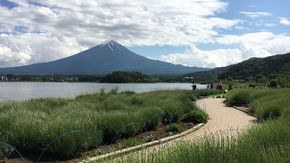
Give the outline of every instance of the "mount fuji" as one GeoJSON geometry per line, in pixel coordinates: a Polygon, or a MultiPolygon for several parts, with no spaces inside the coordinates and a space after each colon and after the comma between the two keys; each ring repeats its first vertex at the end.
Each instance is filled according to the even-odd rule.
{"type": "Polygon", "coordinates": [[[137,71],[142,73],[154,75],[155,74],[182,74],[208,70],[209,69],[204,68],[194,67],[189,67],[181,65],[177,65],[157,60],[153,60],[136,54],[120,44],[118,42],[111,40],[74,55],[61,59],[54,61],[23,66],[16,67],[0,68],[0,73],[4,74],[27,75],[55,75],[59,74],[66,75],[102,75],[116,71],[137,71]]]}

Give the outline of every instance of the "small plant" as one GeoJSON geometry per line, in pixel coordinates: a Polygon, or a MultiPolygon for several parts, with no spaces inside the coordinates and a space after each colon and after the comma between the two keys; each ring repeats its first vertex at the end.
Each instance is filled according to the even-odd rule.
{"type": "Polygon", "coordinates": [[[154,135],[151,134],[147,136],[144,138],[145,143],[146,142],[150,142],[156,140],[156,137],[154,135]]]}
{"type": "Polygon", "coordinates": [[[180,125],[176,123],[172,123],[168,125],[167,125],[165,129],[166,132],[176,132],[180,131],[180,125]]]}
{"type": "Polygon", "coordinates": [[[100,94],[102,96],[106,95],[105,90],[106,89],[102,88],[101,87],[99,95],[100,94]]]}
{"type": "Polygon", "coordinates": [[[112,89],[111,89],[109,93],[112,94],[117,94],[119,89],[117,87],[112,89]]]}
{"type": "Polygon", "coordinates": [[[143,99],[136,97],[132,97],[130,101],[132,105],[142,105],[143,103],[143,99]]]}
{"type": "Polygon", "coordinates": [[[125,94],[129,96],[130,95],[132,95],[137,94],[133,91],[128,91],[130,90],[126,91],[124,91],[120,93],[125,94]]]}
{"type": "Polygon", "coordinates": [[[142,140],[135,138],[130,138],[126,140],[126,147],[130,147],[142,144],[144,142],[142,140]]]}
{"type": "Polygon", "coordinates": [[[10,149],[0,144],[0,162],[3,161],[5,162],[5,159],[12,154],[13,151],[10,149]]]}

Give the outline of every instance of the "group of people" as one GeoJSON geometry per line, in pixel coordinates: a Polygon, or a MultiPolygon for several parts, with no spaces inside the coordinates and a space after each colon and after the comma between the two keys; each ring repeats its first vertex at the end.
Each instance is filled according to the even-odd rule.
{"type": "MultiPolygon", "coordinates": [[[[224,86],[221,82],[217,84],[216,87],[217,90],[223,90],[224,88],[224,86]]],[[[214,88],[214,84],[212,83],[210,84],[208,84],[207,87],[209,89],[213,89],[214,88]]],[[[197,85],[195,84],[192,85],[192,90],[196,90],[197,89],[197,85]]]]}

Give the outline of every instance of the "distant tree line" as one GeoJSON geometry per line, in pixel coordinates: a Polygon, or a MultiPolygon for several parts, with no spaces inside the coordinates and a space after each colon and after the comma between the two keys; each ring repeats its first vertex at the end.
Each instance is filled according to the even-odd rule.
{"type": "Polygon", "coordinates": [[[143,74],[139,72],[132,72],[116,71],[101,78],[100,82],[103,83],[149,83],[154,82],[153,78],[145,74],[143,74]]]}
{"type": "Polygon", "coordinates": [[[24,75],[4,74],[0,74],[0,76],[7,77],[8,81],[20,81],[39,82],[87,82],[108,83],[142,83],[163,82],[187,82],[176,78],[176,75],[153,75],[151,76],[137,72],[116,71],[103,76],[99,75],[24,75]]]}
{"type": "Polygon", "coordinates": [[[7,77],[8,81],[24,81],[41,82],[99,82],[102,77],[98,76],[88,75],[21,75],[5,74],[7,75],[2,75],[6,77],[7,77]]]}

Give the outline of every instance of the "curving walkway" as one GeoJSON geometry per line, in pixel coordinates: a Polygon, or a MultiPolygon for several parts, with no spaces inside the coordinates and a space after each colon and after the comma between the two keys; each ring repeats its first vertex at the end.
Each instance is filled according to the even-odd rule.
{"type": "Polygon", "coordinates": [[[256,118],[243,112],[231,107],[226,106],[223,102],[225,99],[208,98],[204,99],[198,100],[196,104],[203,110],[209,114],[210,120],[203,127],[196,131],[185,136],[163,144],[154,146],[144,149],[140,151],[136,151],[127,155],[136,155],[134,154],[140,155],[140,152],[144,154],[144,153],[150,153],[155,152],[162,148],[167,148],[182,141],[184,142],[197,141],[209,135],[213,136],[217,136],[218,138],[223,137],[236,136],[241,132],[245,130],[255,123],[256,118]]]}
{"type": "Polygon", "coordinates": [[[221,136],[235,136],[239,133],[248,128],[253,124],[256,122],[256,118],[241,111],[231,107],[226,106],[223,102],[226,99],[205,98],[207,99],[204,99],[198,100],[196,104],[203,110],[207,112],[209,115],[210,119],[206,125],[197,131],[190,134],[185,137],[185,139],[198,139],[207,135],[207,134],[214,135],[218,134],[221,136]]]}

